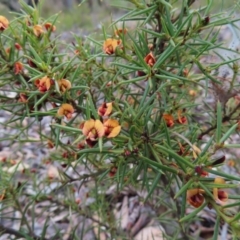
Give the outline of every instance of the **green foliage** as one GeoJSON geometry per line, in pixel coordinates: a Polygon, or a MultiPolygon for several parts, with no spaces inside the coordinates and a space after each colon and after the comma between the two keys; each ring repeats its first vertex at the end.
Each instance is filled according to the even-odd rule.
{"type": "MultiPolygon", "coordinates": [[[[11,166],[8,159],[1,164],[1,176],[0,191],[3,209],[10,206],[21,213],[21,228],[17,236],[38,238],[33,230],[35,218],[34,205],[39,202],[48,201],[75,213],[89,218],[97,214],[102,221],[94,221],[107,228],[112,240],[119,235],[110,210],[114,199],[107,200],[105,194],[110,187],[115,184],[118,194],[127,186],[148,192],[142,202],[151,202],[162,225],[174,222],[179,236],[174,236],[171,231],[164,233],[167,239],[190,238],[189,226],[200,212],[206,207],[214,209],[217,215],[213,240],[218,238],[217,232],[222,222],[228,223],[233,229],[232,234],[235,238],[239,237],[239,214],[228,209],[240,206],[236,194],[228,195],[224,189],[238,189],[240,177],[228,173],[221,167],[226,165],[225,156],[215,157],[224,150],[227,154],[228,149],[239,148],[239,144],[230,140],[239,132],[239,106],[238,57],[231,59],[222,57],[215,62],[202,61],[210,55],[219,56],[224,48],[218,40],[219,28],[225,25],[233,26],[238,19],[218,13],[211,14],[211,1],[207,1],[206,5],[195,9],[192,5],[193,1],[182,1],[178,8],[174,8],[176,1],[153,0],[149,1],[125,1],[127,5],[120,1],[113,1],[113,5],[127,9],[127,13],[107,27],[103,27],[103,33],[97,40],[90,36],[85,39],[77,36],[72,44],[62,43],[53,31],[59,19],[57,14],[46,20],[41,18],[38,11],[21,2],[23,13],[13,20],[9,25],[0,18],[4,26],[0,34],[0,109],[11,113],[11,119],[3,124],[18,129],[18,134],[2,139],[24,143],[34,141],[27,135],[31,124],[27,125],[22,124],[27,118],[40,127],[45,118],[49,117],[49,131],[38,131],[41,148],[54,148],[50,161],[65,167],[59,167],[40,181],[32,174],[34,170],[21,163],[11,166]],[[75,183],[81,185],[89,180],[91,186],[89,194],[95,201],[86,208],[80,208],[72,189],[75,183]],[[234,73],[228,78],[219,79],[219,75],[226,68],[234,73]],[[162,217],[159,206],[164,206],[168,215],[162,217]],[[186,210],[191,205],[197,208],[188,215],[186,210]],[[28,222],[27,211],[32,211],[32,223],[28,222]],[[209,103],[204,99],[212,94],[213,101],[209,103]],[[24,178],[19,181],[19,172],[24,172],[24,178]],[[50,187],[54,181],[57,185],[57,190],[50,187]],[[81,167],[85,169],[85,174],[78,173],[81,167]],[[31,184],[31,192],[27,191],[27,184],[31,184]],[[25,198],[25,205],[21,206],[21,198],[25,198]],[[43,191],[43,187],[49,187],[50,191],[43,191]],[[233,202],[225,202],[227,198],[233,202]]],[[[47,218],[41,236],[43,240],[48,227],[47,218]]],[[[72,239],[80,239],[73,229],[72,239]]],[[[122,233],[124,239],[130,239],[129,233],[122,233]]],[[[55,233],[60,240],[59,229],[55,233]]],[[[237,48],[228,51],[237,53],[237,48]]]]}

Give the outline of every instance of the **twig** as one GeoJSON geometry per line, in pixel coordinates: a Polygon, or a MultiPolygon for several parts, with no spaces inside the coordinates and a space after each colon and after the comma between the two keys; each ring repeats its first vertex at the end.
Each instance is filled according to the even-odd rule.
{"type": "MultiPolygon", "coordinates": [[[[188,0],[187,4],[188,8],[196,1],[194,0],[188,0]]],[[[172,18],[172,23],[174,23],[179,19],[181,12],[180,14],[173,19],[172,18]]],[[[183,13],[185,17],[186,13],[187,10],[185,6],[184,11],[183,13]]]]}
{"type": "MultiPolygon", "coordinates": [[[[240,104],[238,104],[229,115],[227,115],[222,118],[222,122],[225,122],[231,120],[232,115],[240,108],[240,104]]],[[[198,138],[200,139],[205,135],[209,133],[213,130],[217,128],[217,124],[215,124],[215,125],[209,128],[200,134],[198,138]]]]}

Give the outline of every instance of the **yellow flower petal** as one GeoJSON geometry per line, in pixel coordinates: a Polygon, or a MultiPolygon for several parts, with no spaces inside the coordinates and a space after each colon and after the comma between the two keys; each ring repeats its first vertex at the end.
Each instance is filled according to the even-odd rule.
{"type": "Polygon", "coordinates": [[[45,82],[47,90],[49,90],[51,86],[51,79],[50,78],[46,78],[46,81],[45,82]]]}
{"type": "Polygon", "coordinates": [[[121,44],[121,40],[117,39],[116,39],[108,38],[110,39],[106,39],[103,44],[103,50],[106,54],[110,55],[114,53],[117,46],[121,44]]]}
{"type": "Polygon", "coordinates": [[[7,27],[8,29],[9,23],[8,19],[3,16],[0,16],[0,31],[4,31],[7,27]]]}
{"type": "MultiPolygon", "coordinates": [[[[226,202],[228,199],[228,194],[224,191],[220,190],[217,188],[213,188],[213,193],[214,199],[216,202],[217,203],[223,205],[225,201],[226,202]]],[[[223,178],[217,177],[216,177],[214,181],[214,183],[219,184],[225,184],[225,180],[223,178]]]]}
{"type": "Polygon", "coordinates": [[[64,116],[64,110],[60,105],[60,109],[59,107],[57,114],[59,116],[64,116]]]}
{"type": "Polygon", "coordinates": [[[70,119],[71,118],[73,113],[74,113],[74,109],[72,105],[70,104],[65,103],[63,104],[62,104],[58,110],[57,114],[59,115],[57,116],[64,116],[68,119],[70,119]]]}
{"type": "Polygon", "coordinates": [[[94,126],[98,134],[99,139],[100,138],[104,136],[105,130],[104,132],[104,127],[101,121],[99,120],[95,120],[95,125],[94,126]]]}
{"type": "Polygon", "coordinates": [[[43,27],[40,25],[35,25],[33,28],[34,35],[38,37],[40,37],[44,32],[43,27]]]}
{"type": "Polygon", "coordinates": [[[112,110],[112,102],[108,103],[103,103],[98,109],[98,114],[103,117],[105,116],[109,116],[111,114],[112,110]]]}
{"type": "Polygon", "coordinates": [[[164,121],[165,120],[167,127],[171,127],[174,126],[174,119],[172,115],[170,114],[164,113],[163,116],[164,121]]]}
{"type": "Polygon", "coordinates": [[[204,196],[202,195],[204,192],[204,190],[202,189],[189,189],[191,190],[187,190],[187,202],[191,205],[196,208],[200,207],[203,204],[204,200],[204,196]]]}
{"type": "Polygon", "coordinates": [[[119,126],[119,122],[117,120],[113,119],[106,119],[108,120],[104,121],[104,126],[109,128],[109,127],[113,128],[119,126]]]}
{"type": "Polygon", "coordinates": [[[46,76],[40,79],[35,80],[35,82],[34,82],[37,87],[38,88],[40,92],[45,92],[49,90],[52,84],[53,86],[54,82],[54,81],[48,77],[46,76]]]}
{"type": "Polygon", "coordinates": [[[107,137],[107,138],[111,138],[115,137],[119,134],[121,130],[121,126],[116,126],[118,127],[114,127],[110,133],[107,137]]]}
{"type": "Polygon", "coordinates": [[[116,37],[120,37],[119,36],[127,33],[129,31],[125,28],[121,29],[119,29],[115,30],[114,34],[116,37]]]}
{"type": "Polygon", "coordinates": [[[107,107],[107,109],[104,115],[105,116],[109,116],[111,114],[112,110],[112,102],[108,103],[106,103],[107,107]]]}
{"type": "Polygon", "coordinates": [[[223,178],[217,177],[216,177],[214,181],[214,183],[219,184],[225,184],[225,180],[223,178]]]}
{"type": "Polygon", "coordinates": [[[65,91],[70,89],[71,87],[71,82],[70,81],[65,79],[60,79],[62,80],[58,80],[58,82],[59,88],[61,92],[65,92],[65,91]]]}
{"type": "Polygon", "coordinates": [[[0,203],[5,197],[6,189],[5,191],[5,189],[1,192],[0,197],[0,203]]]}
{"type": "Polygon", "coordinates": [[[88,136],[89,132],[94,128],[95,122],[93,119],[91,119],[86,121],[85,120],[82,131],[83,133],[83,135],[88,136]]]}
{"type": "Polygon", "coordinates": [[[67,103],[65,103],[61,105],[64,110],[69,112],[72,113],[74,112],[74,109],[72,105],[67,103]]]}
{"type": "Polygon", "coordinates": [[[51,33],[52,32],[56,31],[56,26],[51,24],[51,23],[48,22],[44,24],[45,29],[48,31],[50,28],[51,33]]]}

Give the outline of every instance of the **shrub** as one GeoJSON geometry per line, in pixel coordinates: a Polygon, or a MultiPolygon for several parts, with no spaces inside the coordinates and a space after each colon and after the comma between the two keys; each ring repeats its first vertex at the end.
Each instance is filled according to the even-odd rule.
{"type": "Polygon", "coordinates": [[[79,223],[73,222],[73,218],[79,221],[79,216],[92,220],[100,238],[101,227],[104,227],[110,239],[132,239],[136,234],[129,219],[123,232],[114,217],[114,205],[128,185],[136,191],[144,191],[139,200],[151,207],[161,225],[165,226],[162,238],[171,239],[190,239],[190,227],[204,209],[213,209],[216,215],[213,239],[217,239],[220,226],[224,223],[228,224],[232,231],[231,236],[236,239],[240,236],[239,212],[233,210],[239,207],[239,198],[237,191],[240,179],[239,174],[229,174],[227,170],[233,162],[230,157],[237,159],[237,152],[231,151],[240,147],[238,143],[239,115],[238,52],[235,38],[229,50],[223,46],[218,37],[222,27],[226,25],[234,32],[234,22],[239,20],[223,13],[210,14],[211,1],[205,6],[194,9],[193,0],[179,2],[158,0],[144,1],[128,0],[130,1],[115,1],[116,5],[126,7],[128,12],[108,28],[103,27],[101,40],[76,36],[73,43],[62,43],[54,32],[58,15],[45,20],[39,16],[38,11],[21,2],[23,13],[9,23],[5,16],[0,17],[1,42],[0,55],[1,71],[0,69],[1,109],[11,113],[9,120],[1,125],[16,130],[13,136],[9,135],[1,140],[23,144],[37,142],[42,150],[50,149],[52,155],[34,159],[30,162],[12,160],[10,154],[1,160],[1,215],[3,219],[9,219],[9,213],[18,213],[16,217],[10,216],[12,222],[18,221],[18,228],[14,230],[2,224],[0,229],[4,233],[28,239],[64,239],[67,233],[63,229],[55,227],[51,219],[59,217],[59,221],[68,223],[70,239],[83,239],[85,222],[81,224],[82,232],[78,232],[79,223]],[[30,134],[32,126],[38,127],[38,138],[33,139],[30,134]],[[108,191],[114,187],[115,191],[108,191]]]}

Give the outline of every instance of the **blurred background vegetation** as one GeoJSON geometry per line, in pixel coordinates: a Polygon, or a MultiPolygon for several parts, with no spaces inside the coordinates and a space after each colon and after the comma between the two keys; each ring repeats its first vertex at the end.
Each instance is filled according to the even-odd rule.
{"type": "MultiPolygon", "coordinates": [[[[69,30],[73,31],[74,30],[80,29],[86,32],[92,32],[98,29],[101,29],[101,24],[107,25],[113,20],[125,13],[121,10],[115,6],[119,5],[119,1],[115,0],[101,0],[102,4],[101,7],[98,3],[98,0],[83,0],[79,5],[77,0],[71,0],[72,4],[72,7],[68,9],[64,5],[63,0],[40,0],[39,8],[41,16],[46,19],[50,17],[55,14],[59,14],[56,24],[58,32],[69,30]],[[87,1],[91,1],[93,5],[91,10],[87,1]]],[[[207,2],[212,1],[212,12],[216,12],[221,11],[228,12],[231,8],[237,2],[234,0],[227,0],[229,1],[221,0],[195,0],[194,7],[200,7],[204,6],[207,2]]],[[[4,15],[10,19],[14,19],[14,14],[11,13],[7,6],[3,2],[6,0],[0,0],[0,15],[4,15]]],[[[122,0],[121,6],[127,9],[131,9],[131,0],[122,0]]],[[[169,1],[176,9],[182,4],[183,0],[171,0],[169,1]]],[[[13,1],[18,1],[16,0],[10,0],[13,1]]]]}

